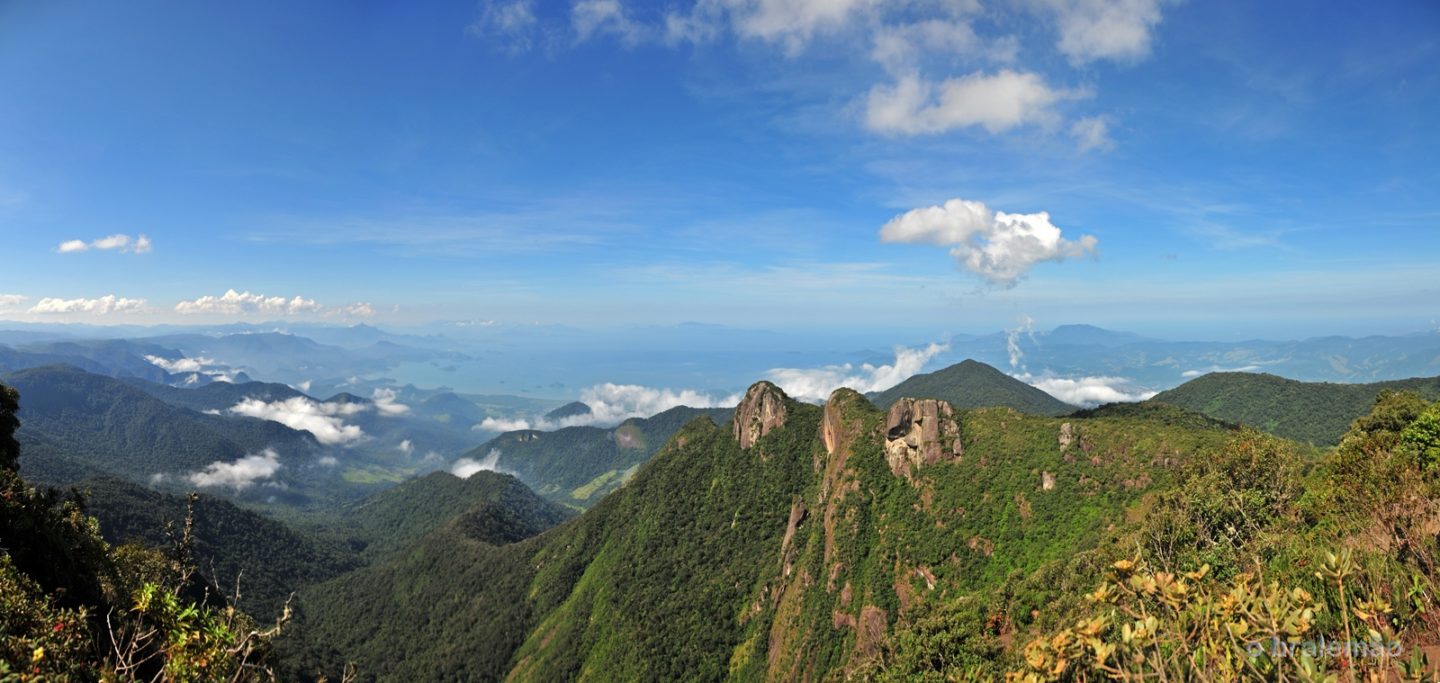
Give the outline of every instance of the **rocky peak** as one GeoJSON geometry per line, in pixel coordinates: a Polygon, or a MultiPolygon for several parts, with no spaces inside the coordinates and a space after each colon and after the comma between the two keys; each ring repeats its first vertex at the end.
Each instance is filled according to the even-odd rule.
{"type": "Polygon", "coordinates": [[[864,405],[869,404],[864,396],[850,388],[839,388],[832,393],[825,403],[821,427],[822,437],[828,454],[835,455],[851,429],[847,424],[846,415],[855,410],[857,404],[864,405]]]}
{"type": "Polygon", "coordinates": [[[787,398],[783,391],[770,382],[760,381],[750,387],[735,411],[733,419],[733,434],[742,449],[747,449],[767,433],[784,425],[787,414],[786,402],[787,398]]]}
{"type": "Polygon", "coordinates": [[[952,407],[948,402],[931,399],[902,398],[896,401],[888,411],[885,422],[885,451],[888,464],[895,475],[909,477],[913,470],[923,466],[956,459],[963,451],[959,427],[952,407]]]}

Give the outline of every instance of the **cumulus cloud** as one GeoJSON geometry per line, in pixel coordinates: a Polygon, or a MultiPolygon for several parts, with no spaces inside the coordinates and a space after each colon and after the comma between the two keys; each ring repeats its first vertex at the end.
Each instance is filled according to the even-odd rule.
{"type": "Polygon", "coordinates": [[[483,471],[506,472],[499,467],[500,450],[492,448],[485,457],[478,460],[471,458],[459,458],[452,465],[450,472],[454,475],[463,479],[467,479],[478,472],[483,471]]]}
{"type": "Polygon", "coordinates": [[[258,453],[248,455],[232,462],[215,461],[202,470],[189,474],[187,478],[192,484],[202,487],[230,487],[236,490],[242,490],[248,488],[261,480],[271,478],[281,467],[278,454],[274,449],[266,449],[258,453]]]}
{"type": "Polygon", "coordinates": [[[1039,261],[1058,261],[1096,253],[1097,238],[1086,234],[1074,241],[1063,238],[1060,229],[1052,224],[1048,213],[1012,214],[993,212],[982,202],[953,199],[942,205],[915,209],[894,218],[882,227],[879,234],[882,241],[889,243],[916,243],[950,247],[950,254],[959,266],[1000,287],[1012,287],[1039,261]]]}
{"type": "Polygon", "coordinates": [[[364,301],[336,307],[323,306],[315,300],[297,295],[293,297],[269,296],[248,291],[240,292],[230,288],[221,296],[206,295],[193,300],[182,301],[176,304],[174,310],[178,313],[186,315],[235,315],[258,314],[290,316],[310,314],[332,317],[370,317],[374,315],[373,307],[364,301]]]}
{"type": "Polygon", "coordinates": [[[0,310],[10,309],[21,305],[28,300],[28,296],[16,294],[0,294],[0,310]]]}
{"type": "Polygon", "coordinates": [[[323,403],[301,396],[283,400],[268,402],[255,398],[246,398],[227,410],[229,413],[274,421],[298,430],[308,431],[321,443],[329,445],[341,445],[353,443],[366,437],[359,426],[345,424],[343,418],[367,410],[369,406],[357,403],[323,403]]]}
{"type": "Polygon", "coordinates": [[[378,413],[384,416],[396,416],[405,414],[410,411],[410,407],[397,402],[397,394],[393,389],[385,388],[376,388],[372,395],[372,401],[378,413]]]}
{"type": "Polygon", "coordinates": [[[1143,401],[1155,396],[1157,392],[1133,386],[1128,379],[1120,377],[1098,376],[1088,376],[1073,378],[1065,378],[1049,376],[1034,377],[1024,373],[1015,377],[1066,403],[1086,407],[1092,407],[1106,403],[1143,401]]]}
{"type": "Polygon", "coordinates": [[[327,455],[319,458],[317,462],[323,466],[329,467],[337,465],[339,461],[335,456],[327,455]]]}
{"type": "Polygon", "coordinates": [[[895,360],[887,365],[862,364],[858,366],[850,363],[805,369],[789,368],[778,368],[767,371],[766,377],[794,398],[810,401],[824,401],[835,389],[847,387],[863,393],[888,389],[916,374],[935,356],[950,349],[948,345],[932,343],[923,348],[896,347],[895,360]]]}
{"type": "Polygon", "coordinates": [[[1070,128],[1071,135],[1075,140],[1080,151],[1107,150],[1114,147],[1114,141],[1109,134],[1108,118],[1103,116],[1095,116],[1077,119],[1070,128]]]}
{"type": "Polygon", "coordinates": [[[1041,0],[1038,6],[1047,11],[1055,20],[1059,33],[1058,49],[1069,58],[1072,63],[1079,65],[1103,59],[1124,62],[1137,61],[1149,54],[1153,29],[1161,22],[1161,0],[1041,0]]]}
{"type": "Polygon", "coordinates": [[[144,254],[152,250],[151,240],[144,234],[133,237],[123,234],[115,234],[87,242],[77,239],[62,242],[57,248],[57,253],[77,253],[91,250],[110,251],[117,251],[123,253],[144,254]]]}
{"type": "Polygon", "coordinates": [[[898,135],[936,134],[967,127],[980,127],[993,134],[1032,124],[1052,126],[1060,119],[1053,106],[1061,101],[1083,96],[1083,92],[1051,88],[1039,74],[1005,69],[993,74],[977,72],[935,83],[913,73],[900,77],[894,84],[873,86],[866,102],[866,125],[874,132],[898,135]]]}
{"type": "Polygon", "coordinates": [[[412,442],[408,439],[403,441],[397,446],[397,450],[406,456],[413,454],[414,450],[412,442]]]}
{"type": "Polygon", "coordinates": [[[43,298],[27,311],[36,314],[79,314],[107,315],[113,313],[133,313],[145,310],[147,300],[119,297],[112,294],[97,298],[79,298],[73,299],[43,298]]]}

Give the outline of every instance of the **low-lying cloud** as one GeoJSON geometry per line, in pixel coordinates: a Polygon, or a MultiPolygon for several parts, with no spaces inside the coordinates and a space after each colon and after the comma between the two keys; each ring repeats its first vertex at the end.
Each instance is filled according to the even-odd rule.
{"type": "Polygon", "coordinates": [[[958,266],[983,278],[993,285],[1006,288],[1014,287],[1038,262],[1057,262],[1096,254],[1097,238],[1086,234],[1073,241],[1063,238],[1061,229],[1051,224],[1049,213],[1015,214],[993,211],[982,202],[953,198],[942,205],[918,208],[893,218],[880,229],[881,242],[894,243],[929,244],[947,248],[958,266]]]}
{"type": "Polygon", "coordinates": [[[485,457],[478,460],[471,458],[461,458],[456,460],[450,469],[450,473],[465,480],[480,471],[506,472],[499,467],[500,450],[492,448],[485,457]]]}
{"type": "Polygon", "coordinates": [[[1133,386],[1128,378],[1104,376],[1088,376],[1069,378],[1050,376],[1037,377],[1026,374],[1020,374],[1015,377],[1037,388],[1066,403],[1084,407],[1093,407],[1107,403],[1144,401],[1154,396],[1159,392],[1133,386]]]}
{"type": "Polygon", "coordinates": [[[823,401],[835,390],[842,387],[848,387],[862,393],[886,390],[916,374],[935,356],[950,349],[948,344],[931,343],[925,348],[896,347],[894,361],[887,365],[862,364],[858,366],[849,363],[808,369],[778,368],[767,371],[766,378],[773,382],[791,396],[797,399],[816,402],[823,401]]]}
{"type": "Polygon", "coordinates": [[[189,374],[185,381],[188,384],[196,384],[201,376],[208,377],[213,381],[233,383],[239,372],[222,363],[202,356],[193,358],[183,357],[176,359],[168,359],[154,355],[145,355],[145,359],[152,364],[172,374],[189,374]]]}
{"type": "Polygon", "coordinates": [[[499,432],[523,430],[551,430],[574,426],[612,426],[630,418],[651,416],[679,406],[686,406],[694,408],[732,407],[740,401],[741,395],[715,395],[688,389],[676,390],[629,384],[604,383],[582,390],[580,400],[591,408],[590,413],[564,417],[558,420],[540,417],[485,418],[476,428],[480,430],[499,432]]]}
{"type": "Polygon", "coordinates": [[[247,455],[232,462],[216,461],[207,466],[203,470],[189,474],[187,478],[191,484],[201,487],[229,487],[237,490],[243,490],[262,480],[271,478],[281,467],[278,454],[274,449],[268,448],[258,453],[247,455]]]}
{"type": "Polygon", "coordinates": [[[320,443],[328,445],[341,445],[353,443],[366,437],[359,426],[345,424],[343,418],[369,409],[368,405],[357,403],[321,403],[303,396],[269,402],[254,398],[245,398],[227,411],[233,414],[247,416],[278,422],[294,429],[310,432],[320,443]]]}
{"type": "Polygon", "coordinates": [[[1193,378],[1212,373],[1228,373],[1257,372],[1262,369],[1260,365],[1251,364],[1243,366],[1229,368],[1213,365],[1205,369],[1194,369],[1183,372],[1181,377],[1188,378],[1193,378]]]}
{"type": "Polygon", "coordinates": [[[372,395],[372,401],[377,412],[384,416],[397,416],[406,414],[410,412],[410,407],[397,402],[397,394],[393,389],[385,388],[376,388],[372,395]]]}

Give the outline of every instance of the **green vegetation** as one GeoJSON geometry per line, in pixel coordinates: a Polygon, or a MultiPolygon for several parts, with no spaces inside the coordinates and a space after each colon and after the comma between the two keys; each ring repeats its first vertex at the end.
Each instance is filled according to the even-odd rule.
{"type": "MultiPolygon", "coordinates": [[[[499,469],[514,474],[546,498],[564,505],[585,508],[593,505],[626,482],[626,477],[607,474],[612,472],[622,475],[647,461],[680,428],[698,416],[705,415],[720,421],[728,420],[729,410],[677,407],[647,418],[632,418],[611,429],[585,426],[570,427],[548,432],[529,430],[506,432],[461,456],[481,461],[498,452],[499,469]]],[[[578,408],[571,404],[556,410],[573,414],[578,408]]]]}
{"type": "Polygon", "coordinates": [[[1255,373],[1211,373],[1154,396],[1152,402],[1169,404],[1205,414],[1223,421],[1250,426],[1289,439],[1321,445],[1336,445],[1345,433],[1352,421],[1364,415],[1382,391],[1411,391],[1428,400],[1440,400],[1440,377],[1420,378],[1364,384],[1344,384],[1317,382],[1301,382],[1272,375],[1255,373]]]}
{"type": "Polygon", "coordinates": [[[992,407],[1009,407],[1024,413],[1036,415],[1062,415],[1074,411],[1075,407],[1061,401],[1039,389],[1024,383],[986,364],[971,359],[934,372],[912,376],[891,389],[869,395],[870,401],[883,409],[902,397],[940,399],[948,402],[957,409],[992,407]]]}
{"type": "MultiPolygon", "coordinates": [[[[956,461],[923,466],[909,478],[895,475],[886,461],[882,412],[852,392],[829,408],[843,436],[832,454],[821,439],[822,409],[785,399],[786,421],[743,451],[729,431],[702,417],[681,430],[621,488],[579,517],[526,541],[498,547],[475,538],[456,522],[366,568],[301,592],[302,626],[280,646],[294,675],[335,674],[350,660],[378,680],[466,678],[488,680],[791,678],[863,673],[886,664],[894,626],[927,619],[936,632],[906,642],[948,642],[952,635],[935,606],[959,600],[974,605],[1015,580],[1106,542],[1151,492],[1175,479],[1185,462],[1218,449],[1232,433],[1207,422],[1203,428],[1128,417],[1057,420],[993,408],[958,414],[964,452],[956,461]]],[[[995,664],[998,639],[962,654],[995,664]]],[[[1045,593],[1023,593],[1024,604],[1043,607],[1045,593]]],[[[991,616],[976,605],[971,621],[991,616]]]]}
{"type": "Polygon", "coordinates": [[[251,681],[270,680],[266,664],[269,642],[281,627],[260,628],[241,612],[209,599],[193,576],[190,523],[178,534],[168,555],[134,546],[112,547],[99,536],[97,521],[86,515],[80,500],[32,487],[18,475],[19,450],[13,436],[18,399],[12,389],[0,384],[0,681],[68,680],[251,681]]]}

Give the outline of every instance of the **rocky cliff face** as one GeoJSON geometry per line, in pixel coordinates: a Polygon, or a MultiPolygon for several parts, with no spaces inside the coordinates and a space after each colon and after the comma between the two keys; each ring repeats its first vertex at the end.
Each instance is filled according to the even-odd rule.
{"type": "Polygon", "coordinates": [[[754,384],[747,391],[744,398],[735,410],[732,425],[733,434],[742,449],[748,449],[765,434],[784,425],[787,416],[786,397],[782,390],[770,382],[762,381],[754,384]]]}
{"type": "Polygon", "coordinates": [[[954,460],[963,453],[959,425],[955,419],[953,409],[948,402],[931,399],[918,399],[902,398],[893,404],[887,414],[885,422],[885,455],[890,468],[895,475],[909,478],[913,471],[923,466],[954,460]]]}

